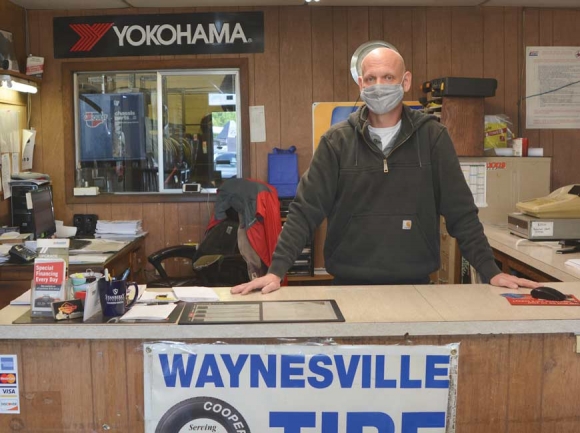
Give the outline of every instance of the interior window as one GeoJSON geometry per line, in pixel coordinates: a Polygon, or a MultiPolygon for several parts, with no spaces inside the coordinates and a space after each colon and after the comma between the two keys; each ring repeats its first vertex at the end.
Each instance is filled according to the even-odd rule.
{"type": "Polygon", "coordinates": [[[78,72],[74,73],[75,93],[76,170],[75,180],[76,186],[98,186],[102,193],[180,193],[185,183],[198,183],[206,191],[213,192],[226,178],[241,177],[240,89],[239,69],[223,69],[170,70],[164,71],[78,72]]]}

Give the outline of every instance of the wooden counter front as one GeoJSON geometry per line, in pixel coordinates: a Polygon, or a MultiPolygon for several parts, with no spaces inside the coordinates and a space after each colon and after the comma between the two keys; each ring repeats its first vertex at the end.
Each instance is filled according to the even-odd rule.
{"type": "MultiPolygon", "coordinates": [[[[580,358],[576,351],[575,331],[580,330],[580,307],[512,307],[500,294],[511,290],[482,285],[432,285],[423,286],[314,287],[288,287],[265,297],[257,293],[242,298],[231,296],[227,289],[216,289],[223,301],[240,300],[335,299],[346,319],[346,323],[265,325],[198,325],[194,326],[125,324],[93,325],[11,325],[12,321],[26,311],[25,307],[8,307],[0,311],[0,354],[18,355],[22,414],[0,415],[0,432],[91,432],[98,431],[143,432],[143,342],[159,340],[195,343],[260,344],[281,344],[330,341],[350,345],[419,344],[440,345],[460,341],[456,433],[580,432],[580,358]]],[[[557,289],[580,296],[580,283],[555,283],[557,289]]]]}

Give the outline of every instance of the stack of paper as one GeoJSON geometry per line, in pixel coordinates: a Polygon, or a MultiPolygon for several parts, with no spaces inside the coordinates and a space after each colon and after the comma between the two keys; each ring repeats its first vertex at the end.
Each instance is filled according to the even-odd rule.
{"type": "Polygon", "coordinates": [[[580,270],[580,259],[570,259],[566,261],[565,264],[573,267],[578,270],[580,270]]]}
{"type": "Polygon", "coordinates": [[[208,287],[198,286],[191,286],[189,287],[173,287],[173,291],[179,300],[186,302],[215,302],[219,301],[219,297],[212,288],[208,287]]]}
{"type": "Polygon", "coordinates": [[[155,321],[162,321],[166,320],[176,307],[176,304],[170,303],[171,304],[153,305],[135,305],[126,313],[120,318],[120,321],[142,320],[155,321]]]}
{"type": "Polygon", "coordinates": [[[134,237],[142,235],[143,233],[141,220],[98,220],[97,223],[95,235],[97,237],[134,237]]]}

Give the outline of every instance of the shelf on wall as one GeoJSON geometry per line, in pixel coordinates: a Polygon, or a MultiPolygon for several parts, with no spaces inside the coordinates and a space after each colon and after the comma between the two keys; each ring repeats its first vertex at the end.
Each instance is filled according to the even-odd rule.
{"type": "Polygon", "coordinates": [[[10,70],[4,70],[0,69],[0,75],[8,75],[17,78],[30,81],[39,84],[42,82],[42,79],[37,77],[27,75],[16,71],[10,70]]]}

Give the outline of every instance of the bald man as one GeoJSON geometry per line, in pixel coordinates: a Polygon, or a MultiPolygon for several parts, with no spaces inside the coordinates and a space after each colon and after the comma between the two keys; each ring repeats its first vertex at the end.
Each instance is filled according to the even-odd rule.
{"type": "Polygon", "coordinates": [[[309,168],[302,178],[277,245],[268,275],[232,288],[231,292],[245,294],[258,289],[265,293],[278,290],[282,279],[324,218],[329,219],[324,250],[326,270],[333,276],[335,285],[354,285],[427,284],[431,273],[439,269],[439,218],[444,215],[449,233],[457,239],[463,256],[473,265],[485,282],[510,288],[525,287],[539,287],[538,283],[502,273],[497,266],[477,215],[478,211],[466,182],[448,132],[435,118],[410,109],[402,103],[404,93],[410,89],[412,77],[399,53],[394,49],[378,48],[366,55],[361,64],[362,74],[358,79],[362,106],[345,121],[335,124],[322,136],[309,168]]]}

